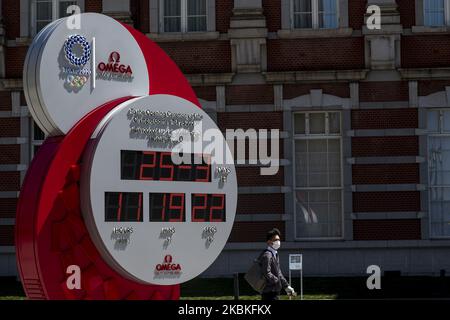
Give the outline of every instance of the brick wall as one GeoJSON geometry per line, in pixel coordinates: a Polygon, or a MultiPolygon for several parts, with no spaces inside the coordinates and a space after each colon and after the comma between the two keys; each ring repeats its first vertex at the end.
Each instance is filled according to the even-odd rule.
{"type": "Polygon", "coordinates": [[[228,242],[266,242],[266,235],[268,231],[275,227],[279,229],[282,234],[281,237],[281,241],[285,241],[285,233],[284,222],[280,221],[275,221],[271,222],[235,222],[228,242]]]}
{"type": "Polygon", "coordinates": [[[102,0],[88,0],[86,1],[85,2],[85,12],[94,12],[101,13],[102,11],[102,0]]]}
{"type": "Polygon", "coordinates": [[[11,111],[12,107],[11,94],[11,92],[7,91],[0,91],[0,111],[11,111]]]}
{"type": "Polygon", "coordinates": [[[429,68],[450,67],[450,47],[448,44],[448,35],[425,35],[423,36],[402,36],[401,41],[401,58],[402,68],[429,68]]]}
{"type": "Polygon", "coordinates": [[[420,191],[401,191],[397,192],[353,192],[353,212],[390,212],[413,211],[420,211],[420,191]]]}
{"type": "Polygon", "coordinates": [[[238,198],[237,209],[237,214],[284,214],[284,194],[239,194],[238,198]]]}
{"type": "Polygon", "coordinates": [[[429,80],[419,81],[418,84],[418,95],[421,96],[425,96],[441,91],[445,91],[445,87],[450,85],[450,81],[448,80],[435,80],[431,81],[429,80]]]}
{"type": "Polygon", "coordinates": [[[352,183],[355,184],[420,184],[419,168],[419,164],[413,164],[374,164],[362,165],[360,164],[352,166],[352,183]]]}
{"type": "Polygon", "coordinates": [[[216,87],[212,86],[207,86],[203,87],[193,87],[193,89],[195,92],[196,96],[200,99],[206,100],[209,101],[215,101],[216,99],[216,87]]]}
{"type": "Polygon", "coordinates": [[[366,10],[367,5],[366,4],[367,1],[359,0],[348,0],[348,4],[349,12],[348,11],[349,19],[349,27],[357,30],[362,29],[362,25],[364,24],[364,17],[366,10]]]}
{"type": "Polygon", "coordinates": [[[313,70],[360,69],[364,68],[364,44],[362,36],[347,38],[307,39],[300,39],[278,40],[280,39],[267,40],[268,71],[290,71],[313,70]]]}
{"type": "Polygon", "coordinates": [[[16,137],[20,136],[20,118],[0,118],[0,138],[7,137],[16,137]]]}
{"type": "Polygon", "coordinates": [[[409,101],[409,90],[407,81],[390,81],[388,82],[361,82],[359,86],[360,102],[371,102],[394,101],[409,101]]]}
{"type": "Polygon", "coordinates": [[[396,1],[400,15],[401,24],[403,25],[403,28],[410,28],[415,25],[415,1],[409,0],[396,0],[396,1]]]}
{"type": "Polygon", "coordinates": [[[393,137],[352,137],[352,157],[363,157],[386,156],[417,156],[419,152],[418,145],[418,136],[397,136],[393,137]]]}
{"type": "Polygon", "coordinates": [[[13,246],[14,244],[14,226],[10,226],[0,225],[0,246],[13,246]]]}
{"type": "MultiPolygon", "coordinates": [[[[240,160],[244,159],[246,164],[249,157],[250,159],[250,154],[249,139],[246,139],[245,141],[234,139],[234,154],[232,149],[232,155],[235,162],[235,164],[238,159],[238,155],[240,160]],[[241,151],[240,149],[242,144],[244,149],[243,152],[244,157],[243,159],[240,155],[241,151]]],[[[272,155],[272,151],[271,144],[266,142],[267,150],[268,151],[265,151],[269,156],[280,159],[283,159],[284,155],[284,144],[281,143],[279,146],[278,155],[272,155]]],[[[257,156],[260,149],[259,148],[259,141],[256,141],[257,144],[255,144],[256,148],[255,152],[256,152],[257,156]]],[[[228,142],[229,146],[231,146],[231,142],[229,140],[228,142]]],[[[254,157],[251,158],[254,159],[254,157]]],[[[241,164],[243,163],[238,163],[241,164]]]]}
{"type": "Polygon", "coordinates": [[[134,27],[144,33],[148,33],[149,31],[149,1],[147,0],[131,0],[130,3],[130,10],[132,14],[132,19],[134,23],[134,27]]]}
{"type": "Polygon", "coordinates": [[[274,100],[274,93],[272,85],[232,85],[226,87],[226,104],[229,105],[255,104],[273,104],[274,100]]]}
{"type": "Polygon", "coordinates": [[[187,42],[162,42],[158,44],[176,63],[184,73],[216,73],[231,72],[231,48],[228,41],[210,41],[206,42],[202,41],[191,41],[187,42]]]}
{"type": "Polygon", "coordinates": [[[20,145],[0,145],[0,165],[3,164],[19,164],[20,162],[20,145]]]}
{"type": "Polygon", "coordinates": [[[408,128],[418,128],[418,113],[417,109],[411,108],[404,108],[402,109],[374,109],[356,110],[352,110],[351,114],[352,124],[352,129],[385,129],[408,128]]]}
{"type": "Polygon", "coordinates": [[[4,27],[6,34],[7,39],[15,39],[20,37],[20,0],[3,0],[2,3],[2,15],[4,27]]]}
{"type": "Polygon", "coordinates": [[[0,198],[0,218],[14,218],[16,214],[16,210],[18,199],[14,198],[0,198]]]}
{"type": "Polygon", "coordinates": [[[252,128],[257,129],[278,129],[282,130],[283,126],[283,117],[282,112],[260,112],[256,113],[248,112],[229,112],[225,113],[217,113],[217,121],[218,125],[221,130],[230,129],[240,128],[246,130],[252,128]]]}
{"type": "Polygon", "coordinates": [[[0,173],[0,182],[1,180],[0,187],[0,192],[5,191],[19,191],[20,189],[20,172],[15,171],[13,172],[7,172],[3,171],[1,172],[0,173]]]}
{"type": "Polygon", "coordinates": [[[27,51],[28,47],[21,46],[23,47],[7,47],[5,54],[5,61],[7,61],[6,66],[6,78],[22,78],[23,72],[23,66],[27,51]]]}
{"type": "Polygon", "coordinates": [[[281,30],[281,1],[268,0],[264,0],[262,1],[263,11],[264,16],[265,14],[267,28],[269,32],[277,32],[280,28],[281,30]]]}
{"type": "Polygon", "coordinates": [[[223,33],[226,33],[230,27],[230,19],[233,13],[232,11],[234,6],[234,1],[230,0],[216,0],[216,31],[223,33]]]}
{"type": "Polygon", "coordinates": [[[280,167],[278,173],[274,175],[260,175],[260,167],[237,167],[236,170],[238,181],[238,186],[242,187],[247,186],[284,186],[284,171],[283,167],[280,167]]]}
{"type": "Polygon", "coordinates": [[[417,240],[421,239],[421,227],[419,219],[403,219],[401,220],[359,220],[353,221],[353,226],[354,240],[417,240]]]}
{"type": "Polygon", "coordinates": [[[283,85],[283,99],[291,99],[303,95],[309,94],[310,90],[317,89],[322,89],[323,94],[327,94],[336,96],[344,98],[350,98],[350,89],[348,83],[319,83],[315,84],[311,83],[312,84],[287,84],[283,85]]]}

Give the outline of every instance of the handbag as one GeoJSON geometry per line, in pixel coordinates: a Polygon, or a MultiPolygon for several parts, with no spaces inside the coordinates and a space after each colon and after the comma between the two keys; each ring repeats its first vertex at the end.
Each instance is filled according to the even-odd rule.
{"type": "Polygon", "coordinates": [[[260,258],[263,253],[268,250],[267,249],[262,252],[258,258],[253,260],[253,262],[251,266],[245,275],[244,278],[249,284],[253,289],[259,293],[262,293],[266,285],[266,280],[264,276],[261,264],[260,258]]]}

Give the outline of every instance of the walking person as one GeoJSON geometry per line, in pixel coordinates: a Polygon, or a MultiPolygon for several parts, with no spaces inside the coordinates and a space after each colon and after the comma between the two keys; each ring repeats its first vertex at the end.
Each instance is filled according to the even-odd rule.
{"type": "Polygon", "coordinates": [[[268,232],[266,238],[268,247],[262,254],[260,258],[262,272],[266,280],[266,284],[262,292],[262,300],[270,301],[273,300],[278,300],[282,289],[284,289],[288,295],[295,295],[295,291],[289,284],[283,275],[281,271],[278,252],[277,251],[281,246],[280,238],[281,232],[276,228],[274,228],[268,232]]]}

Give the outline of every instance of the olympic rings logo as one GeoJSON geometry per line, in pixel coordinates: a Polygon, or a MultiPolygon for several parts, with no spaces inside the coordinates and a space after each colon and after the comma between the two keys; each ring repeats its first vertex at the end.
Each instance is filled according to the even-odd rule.
{"type": "Polygon", "coordinates": [[[64,45],[65,56],[68,61],[73,65],[80,67],[86,64],[90,60],[91,54],[91,47],[87,40],[84,36],[78,35],[71,35],[66,41],[64,45]],[[83,53],[81,57],[77,57],[73,52],[73,47],[78,44],[82,47],[83,53]]]}
{"type": "Polygon", "coordinates": [[[88,77],[87,76],[69,75],[68,75],[66,79],[66,83],[75,88],[79,88],[83,87],[86,82],[88,81],[88,77]]]}

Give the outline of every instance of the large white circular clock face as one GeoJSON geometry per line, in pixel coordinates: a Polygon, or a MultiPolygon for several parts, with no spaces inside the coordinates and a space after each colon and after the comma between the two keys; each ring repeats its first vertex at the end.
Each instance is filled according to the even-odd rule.
{"type": "Polygon", "coordinates": [[[144,283],[164,285],[178,284],[194,278],[210,266],[222,250],[230,234],[235,215],[237,199],[237,181],[231,153],[223,136],[212,119],[197,106],[181,98],[169,95],[153,95],[130,100],[115,108],[99,125],[84,154],[81,184],[81,198],[84,217],[92,239],[106,262],[123,276],[144,283]]]}

